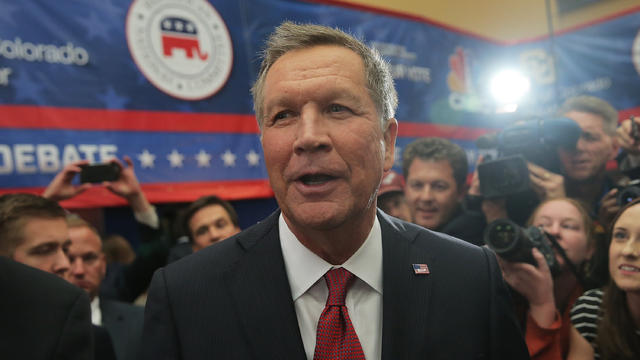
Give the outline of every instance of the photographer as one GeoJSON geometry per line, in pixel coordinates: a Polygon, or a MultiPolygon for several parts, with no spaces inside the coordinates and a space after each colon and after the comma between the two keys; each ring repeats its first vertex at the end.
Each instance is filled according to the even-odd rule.
{"type": "Polygon", "coordinates": [[[528,263],[511,261],[499,256],[499,261],[505,281],[521,296],[516,296],[516,308],[525,332],[525,339],[532,359],[564,359],[568,352],[570,323],[569,310],[577,297],[584,292],[580,282],[582,277],[584,264],[590,259],[593,253],[593,242],[591,234],[592,222],[588,214],[577,201],[567,198],[558,198],[544,201],[535,209],[528,225],[541,227],[548,235],[553,236],[575,269],[579,269],[576,274],[562,256],[555,252],[553,254],[558,265],[557,270],[552,274],[547,261],[541,252],[536,248],[532,248],[532,255],[535,261],[535,266],[528,263]]]}
{"type": "Polygon", "coordinates": [[[126,167],[117,159],[112,160],[120,169],[117,179],[113,181],[105,181],[100,184],[94,185],[87,183],[77,184],[73,183],[74,177],[82,172],[82,165],[87,165],[89,161],[83,160],[74,162],[65,166],[61,172],[57,174],[45,190],[42,196],[55,201],[62,201],[76,196],[85,191],[90,191],[94,187],[103,186],[116,195],[126,200],[131,207],[139,229],[141,241],[141,245],[136,258],[133,263],[127,265],[114,263],[108,265],[106,275],[100,289],[100,296],[126,302],[131,302],[139,296],[146,289],[155,270],[165,264],[168,251],[160,226],[158,216],[155,209],[148,201],[140,185],[134,170],[133,162],[129,157],[124,156],[126,167]]]}
{"type": "Polygon", "coordinates": [[[620,184],[623,180],[622,176],[615,172],[606,172],[606,166],[607,162],[614,159],[618,152],[618,141],[616,135],[616,128],[618,120],[618,113],[610,104],[603,100],[592,96],[580,96],[567,99],[560,109],[560,113],[578,123],[582,132],[574,151],[560,150],[559,154],[565,174],[565,186],[567,197],[578,199],[589,205],[590,215],[606,228],[619,209],[615,200],[617,192],[616,185],[620,184]]]}

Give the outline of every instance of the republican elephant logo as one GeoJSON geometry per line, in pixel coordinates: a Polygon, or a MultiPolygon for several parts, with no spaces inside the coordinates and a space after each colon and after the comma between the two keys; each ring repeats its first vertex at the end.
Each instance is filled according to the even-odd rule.
{"type": "Polygon", "coordinates": [[[163,53],[165,57],[172,57],[175,49],[180,49],[185,52],[186,58],[193,59],[195,54],[200,60],[204,61],[208,58],[209,54],[202,52],[198,39],[198,32],[194,23],[186,19],[179,17],[166,17],[160,22],[163,53]]]}

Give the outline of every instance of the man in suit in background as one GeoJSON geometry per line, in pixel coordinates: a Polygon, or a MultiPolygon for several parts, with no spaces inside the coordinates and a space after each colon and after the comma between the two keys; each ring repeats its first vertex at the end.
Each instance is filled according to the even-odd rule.
{"type": "Polygon", "coordinates": [[[180,217],[183,232],[187,235],[189,242],[182,242],[173,247],[170,251],[168,259],[168,264],[175,261],[240,232],[239,220],[236,212],[231,203],[220,198],[214,195],[210,195],[200,197],[188,205],[180,217]]]}
{"type": "Polygon", "coordinates": [[[376,193],[384,172],[392,167],[398,123],[393,119],[398,100],[388,67],[377,53],[343,31],[315,25],[298,25],[287,22],[280,25],[269,38],[259,76],[252,90],[270,182],[281,211],[226,241],[220,242],[156,272],[151,283],[146,311],[143,344],[145,359],[365,359],[527,359],[527,351],[510,307],[510,300],[495,258],[490,251],[395,219],[376,210],[376,193]]]}
{"type": "Polygon", "coordinates": [[[428,229],[444,233],[477,245],[484,245],[483,234],[486,223],[484,215],[479,211],[470,211],[463,205],[467,191],[466,181],[468,170],[467,156],[463,148],[447,139],[432,137],[426,137],[415,140],[407,145],[403,152],[403,171],[406,181],[405,194],[412,216],[412,222],[428,229]]]}
{"type": "Polygon", "coordinates": [[[91,320],[94,325],[104,327],[108,332],[112,340],[117,360],[135,360],[139,358],[138,353],[141,340],[144,317],[144,311],[142,307],[110,299],[99,297],[99,289],[106,272],[106,261],[102,246],[102,241],[97,229],[76,215],[67,215],[67,222],[71,244],[68,250],[68,254],[70,265],[68,280],[72,283],[86,291],[91,301],[91,320]]]}
{"type": "Polygon", "coordinates": [[[10,194],[0,196],[0,288],[2,292],[0,296],[0,357],[11,359],[93,359],[93,345],[88,298],[82,291],[61,279],[69,269],[69,263],[65,253],[70,243],[63,209],[56,203],[31,194],[10,194]]]}

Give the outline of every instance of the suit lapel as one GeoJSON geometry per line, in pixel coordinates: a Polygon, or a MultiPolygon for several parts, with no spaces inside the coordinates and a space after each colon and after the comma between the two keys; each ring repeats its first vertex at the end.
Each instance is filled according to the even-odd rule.
{"type": "Polygon", "coordinates": [[[100,306],[102,319],[102,323],[104,327],[117,328],[119,324],[123,322],[123,315],[117,311],[117,309],[106,299],[100,299],[100,306]]]}
{"type": "Polygon", "coordinates": [[[383,323],[382,346],[382,359],[389,360],[421,358],[428,339],[428,317],[429,301],[433,279],[431,274],[414,274],[412,264],[426,264],[430,267],[435,264],[435,260],[422,249],[415,249],[413,242],[416,232],[412,229],[406,229],[403,224],[391,220],[387,215],[379,212],[379,220],[381,225],[383,250],[383,323]]]}
{"type": "Polygon", "coordinates": [[[230,292],[234,299],[239,318],[247,334],[248,341],[256,358],[282,359],[304,359],[305,355],[296,315],[281,249],[277,224],[279,211],[263,221],[263,226],[259,226],[257,232],[252,233],[239,240],[246,252],[239,262],[225,273],[225,279],[230,292]]]}

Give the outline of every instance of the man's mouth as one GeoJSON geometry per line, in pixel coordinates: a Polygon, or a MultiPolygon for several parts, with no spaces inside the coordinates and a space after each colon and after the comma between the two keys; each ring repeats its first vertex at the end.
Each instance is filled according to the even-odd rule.
{"type": "Polygon", "coordinates": [[[302,182],[304,185],[311,186],[321,185],[337,178],[334,176],[329,175],[325,174],[308,174],[302,176],[298,178],[298,181],[302,182]]]}
{"type": "Polygon", "coordinates": [[[432,208],[426,209],[422,208],[421,210],[419,207],[418,212],[425,215],[432,216],[438,212],[438,209],[432,208]]]}
{"type": "Polygon", "coordinates": [[[589,163],[589,160],[587,159],[577,159],[573,161],[573,165],[577,166],[581,166],[585,165],[589,163]]]}

